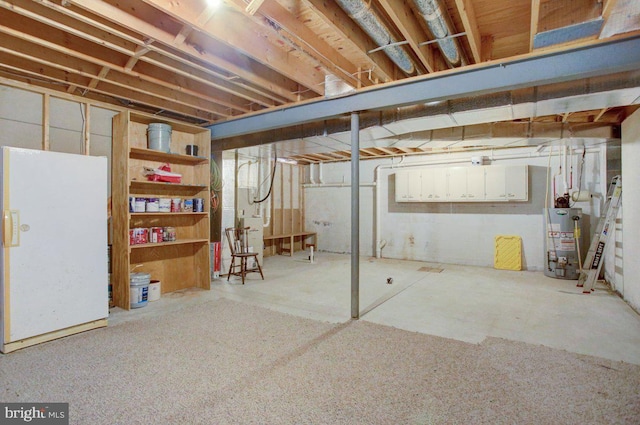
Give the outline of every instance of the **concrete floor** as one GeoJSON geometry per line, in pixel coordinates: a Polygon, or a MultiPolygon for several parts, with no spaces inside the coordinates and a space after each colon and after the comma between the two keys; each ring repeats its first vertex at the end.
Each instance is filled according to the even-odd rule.
{"type": "MultiPolygon", "coordinates": [[[[479,344],[485,337],[496,337],[546,346],[640,365],[640,316],[617,295],[600,286],[591,294],[583,294],[574,281],[547,278],[540,272],[516,272],[477,267],[382,259],[363,259],[360,263],[360,319],[397,328],[479,344]],[[387,278],[392,278],[393,284],[387,284],[387,278]]],[[[299,252],[292,257],[284,256],[267,257],[264,261],[265,281],[256,273],[249,274],[244,286],[236,276],[227,283],[226,276],[213,281],[211,291],[199,293],[198,298],[206,299],[223,297],[310,319],[339,323],[349,320],[351,312],[351,282],[350,255],[317,253],[313,265],[307,259],[308,254],[299,252]]],[[[168,301],[180,295],[167,294],[168,301]]],[[[148,303],[152,310],[156,303],[148,303]]]]}

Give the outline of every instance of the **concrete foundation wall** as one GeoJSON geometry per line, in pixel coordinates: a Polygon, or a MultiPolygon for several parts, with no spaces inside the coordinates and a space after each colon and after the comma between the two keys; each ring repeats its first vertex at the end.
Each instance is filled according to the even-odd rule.
{"type": "Polygon", "coordinates": [[[622,206],[623,217],[622,226],[622,232],[616,232],[616,244],[622,244],[623,260],[623,282],[616,282],[615,287],[627,302],[638,311],[640,311],[640,262],[638,258],[640,254],[640,220],[638,220],[638,211],[640,211],[640,189],[638,185],[640,181],[640,169],[638,165],[640,160],[640,110],[636,112],[624,121],[622,127],[622,181],[623,185],[622,206]]]}
{"type": "MultiPolygon", "coordinates": [[[[376,238],[385,244],[381,251],[381,257],[493,267],[494,262],[494,238],[498,235],[519,235],[523,243],[523,268],[530,270],[542,270],[544,266],[543,212],[547,186],[548,150],[537,153],[535,148],[490,152],[458,153],[408,157],[400,164],[400,159],[370,160],[361,162],[360,250],[362,256],[376,256],[376,238]],[[398,167],[428,162],[434,167],[464,165],[471,165],[471,156],[485,155],[492,159],[490,163],[499,165],[525,164],[529,166],[529,200],[525,202],[435,203],[395,203],[395,174],[398,167]],[[375,222],[376,206],[374,182],[376,178],[376,167],[380,167],[378,175],[380,236],[376,237],[375,222]]],[[[350,190],[348,186],[350,177],[350,163],[324,163],[321,170],[322,184],[306,185],[305,192],[306,229],[317,231],[319,236],[319,251],[350,252],[350,190]]],[[[596,224],[606,189],[602,149],[592,147],[585,156],[581,182],[583,188],[597,195],[588,202],[579,202],[575,206],[583,209],[583,257],[596,224]]],[[[556,147],[550,161],[552,173],[557,173],[560,161],[556,147]]],[[[573,155],[573,181],[577,186],[579,155],[573,155]]],[[[318,165],[308,180],[318,182],[318,165]]]]}
{"type": "MultiPolygon", "coordinates": [[[[89,133],[89,145],[88,154],[94,156],[105,156],[108,160],[108,194],[111,194],[111,182],[112,118],[119,112],[91,105],[87,115],[84,103],[50,96],[48,105],[49,113],[49,151],[77,154],[85,154],[85,147],[84,128],[88,125],[89,133]]],[[[45,96],[41,93],[8,86],[0,85],[0,146],[7,146],[38,150],[44,149],[44,129],[43,124],[45,96]]]]}

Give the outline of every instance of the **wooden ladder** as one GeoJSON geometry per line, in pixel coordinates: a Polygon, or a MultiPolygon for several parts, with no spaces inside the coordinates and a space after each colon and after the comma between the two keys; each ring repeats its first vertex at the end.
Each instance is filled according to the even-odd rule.
{"type": "Polygon", "coordinates": [[[621,176],[612,177],[608,190],[605,205],[599,219],[594,236],[591,242],[584,264],[585,268],[581,269],[577,287],[583,287],[583,293],[591,293],[598,278],[602,266],[603,260],[604,250],[611,233],[615,232],[615,223],[620,205],[622,190],[621,176]]]}

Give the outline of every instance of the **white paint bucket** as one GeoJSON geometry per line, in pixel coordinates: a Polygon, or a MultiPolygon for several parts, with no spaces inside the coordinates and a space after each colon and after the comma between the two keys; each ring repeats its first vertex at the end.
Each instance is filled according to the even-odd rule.
{"type": "Polygon", "coordinates": [[[135,198],[134,205],[134,212],[145,212],[146,208],[146,198],[135,198]]]}
{"type": "Polygon", "coordinates": [[[148,298],[150,279],[150,273],[130,273],[130,308],[138,308],[146,306],[148,302],[148,298]]]}
{"type": "Polygon", "coordinates": [[[159,210],[159,199],[157,198],[148,198],[146,202],[146,212],[158,212],[159,210]]]}
{"type": "Polygon", "coordinates": [[[159,212],[170,212],[171,210],[171,199],[169,198],[160,198],[159,201],[159,212]]]}
{"type": "Polygon", "coordinates": [[[159,123],[150,123],[147,130],[148,146],[149,149],[162,151],[168,153],[170,152],[170,146],[172,129],[169,124],[159,123]]]}
{"type": "Polygon", "coordinates": [[[159,300],[161,297],[161,282],[158,280],[151,280],[149,286],[148,297],[148,301],[152,302],[155,301],[159,300]]]}

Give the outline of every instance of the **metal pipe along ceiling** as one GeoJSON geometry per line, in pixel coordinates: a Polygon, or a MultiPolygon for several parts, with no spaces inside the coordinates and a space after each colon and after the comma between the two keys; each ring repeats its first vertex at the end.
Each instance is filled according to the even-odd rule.
{"type": "Polygon", "coordinates": [[[457,40],[454,38],[446,38],[453,35],[445,18],[445,15],[438,0],[413,0],[413,1],[436,40],[439,47],[446,59],[452,66],[459,66],[461,63],[461,56],[457,40]]]}
{"type": "MultiPolygon", "coordinates": [[[[381,47],[396,43],[398,42],[384,25],[379,15],[371,8],[370,3],[363,0],[335,0],[349,15],[353,20],[357,22],[364,31],[374,40],[377,45],[381,47]]],[[[402,71],[409,75],[415,73],[415,68],[411,59],[403,47],[396,45],[392,45],[385,48],[384,50],[387,55],[402,71]]]]}

